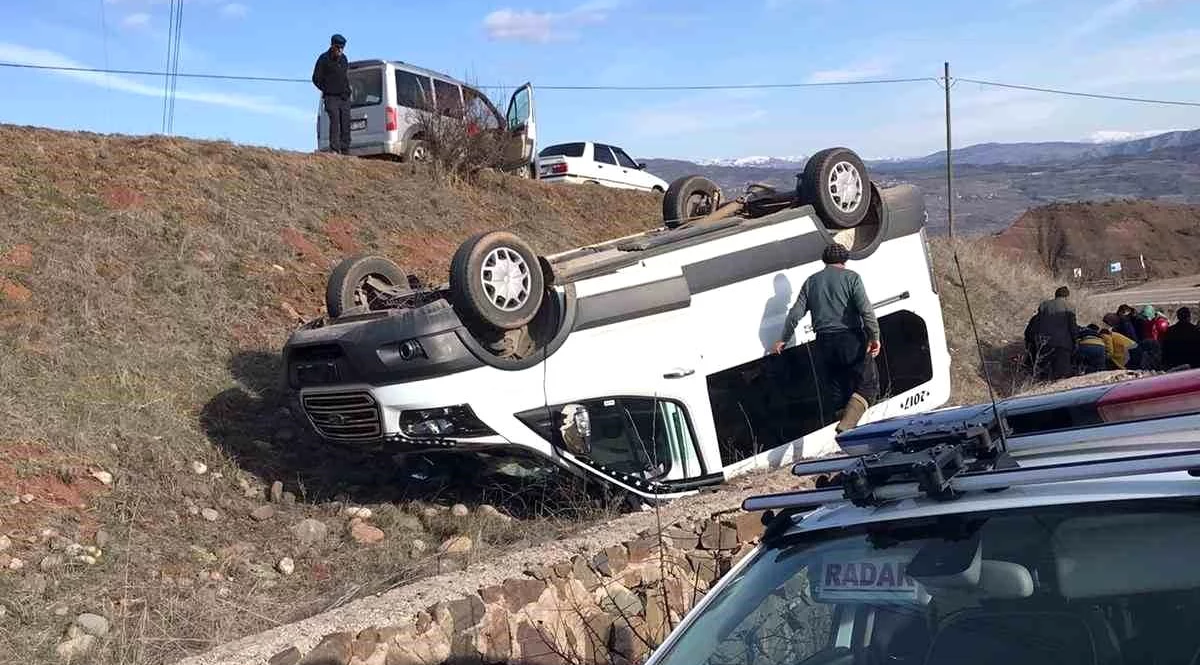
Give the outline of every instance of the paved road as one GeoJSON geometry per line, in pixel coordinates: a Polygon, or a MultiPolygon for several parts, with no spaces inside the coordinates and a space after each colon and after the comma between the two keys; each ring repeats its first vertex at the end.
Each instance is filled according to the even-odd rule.
{"type": "Polygon", "coordinates": [[[1176,306],[1189,305],[1193,307],[1200,305],[1200,275],[1146,283],[1124,289],[1091,296],[1093,302],[1101,303],[1108,309],[1114,309],[1118,304],[1127,303],[1133,306],[1148,304],[1160,306],[1176,306]]]}

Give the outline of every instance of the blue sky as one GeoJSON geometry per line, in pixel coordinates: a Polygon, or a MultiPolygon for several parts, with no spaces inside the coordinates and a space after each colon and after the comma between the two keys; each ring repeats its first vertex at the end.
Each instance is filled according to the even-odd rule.
{"type": "MultiPolygon", "coordinates": [[[[551,0],[356,0],[186,0],[179,71],[306,78],[333,31],[346,35],[351,59],[380,57],[404,60],[489,86],[534,82],[540,145],[566,140],[602,140],[619,144],[636,156],[706,157],[805,154],[830,145],[849,145],[868,158],[927,154],[943,145],[941,89],[932,81],[891,85],[755,91],[537,91],[537,84],[658,85],[769,83],[939,76],[944,59],[958,76],[1107,93],[1200,101],[1200,3],[1193,0],[551,0]]],[[[155,70],[165,67],[169,2],[165,0],[4,0],[0,13],[0,62],[155,70]]],[[[986,141],[1079,140],[1116,134],[1200,127],[1200,109],[1085,100],[959,83],[954,88],[956,146],[986,141]]],[[[156,133],[161,128],[161,78],[0,69],[0,122],[132,134],[156,133]]],[[[313,150],[317,94],[307,83],[253,83],[181,79],[178,83],[174,133],[300,150],[313,150]]],[[[508,92],[493,95],[503,111],[508,92]]]]}

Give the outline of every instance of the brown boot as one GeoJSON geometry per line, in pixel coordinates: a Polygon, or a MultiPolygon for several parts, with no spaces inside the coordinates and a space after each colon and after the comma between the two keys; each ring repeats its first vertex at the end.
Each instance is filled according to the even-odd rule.
{"type": "Polygon", "coordinates": [[[840,433],[855,427],[863,416],[869,405],[866,399],[854,392],[847,404],[841,419],[836,428],[836,432],[840,433]]]}

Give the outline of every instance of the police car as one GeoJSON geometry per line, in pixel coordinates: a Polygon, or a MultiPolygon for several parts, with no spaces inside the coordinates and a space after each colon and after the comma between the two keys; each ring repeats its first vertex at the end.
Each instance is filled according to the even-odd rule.
{"type": "Polygon", "coordinates": [[[654,652],[647,665],[795,665],[799,664],[1040,665],[1150,663],[1194,665],[1200,661],[1200,424],[1200,369],[1130,381],[879,421],[837,436],[846,456],[796,463],[793,474],[818,477],[813,489],[747,498],[742,508],[762,512],[765,531],[760,545],[731,569],[654,652]]]}

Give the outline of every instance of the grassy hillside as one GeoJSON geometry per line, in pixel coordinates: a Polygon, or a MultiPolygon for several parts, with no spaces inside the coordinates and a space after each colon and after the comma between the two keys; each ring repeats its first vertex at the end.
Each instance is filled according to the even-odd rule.
{"type": "MultiPolygon", "coordinates": [[[[109,618],[112,630],[91,662],[164,662],[452,564],[435,554],[443,540],[461,534],[473,539],[473,558],[533,545],[584,519],[602,518],[586,506],[517,502],[501,488],[481,488],[472,495],[413,498],[387,467],[368,458],[318,445],[293,418],[279,385],[278,350],[297,319],[318,314],[330,264],[351,252],[381,252],[430,277],[440,277],[458,240],[482,228],[510,228],[546,253],[655,226],[659,216],[657,198],[612,189],[553,186],[490,175],[474,186],[434,187],[425,175],[396,164],[161,138],[112,137],[0,126],[0,305],[0,534],[0,650],[19,662],[51,661],[73,616],[90,611],[109,618]],[[474,507],[489,500],[524,518],[513,522],[474,507]],[[371,520],[353,527],[344,507],[369,504],[371,520]],[[465,517],[447,509],[457,499],[471,505],[465,517]]],[[[986,342],[996,347],[1018,338],[1029,311],[1054,285],[1035,271],[995,265],[979,252],[963,260],[986,342]]],[[[952,288],[947,247],[934,242],[961,396],[971,400],[984,392],[959,290],[952,288]]]]}

